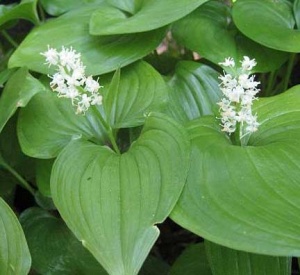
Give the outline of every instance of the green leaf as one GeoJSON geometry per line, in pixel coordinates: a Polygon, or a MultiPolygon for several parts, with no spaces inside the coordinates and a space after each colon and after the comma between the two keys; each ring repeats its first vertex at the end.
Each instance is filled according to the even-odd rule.
{"type": "Polygon", "coordinates": [[[168,83],[172,90],[170,94],[170,105],[169,107],[171,115],[179,121],[186,122],[204,115],[209,115],[214,113],[216,108],[216,102],[219,101],[221,94],[219,87],[219,81],[218,79],[219,73],[208,66],[194,62],[188,61],[183,61],[178,63],[175,69],[175,73],[168,83]]]}
{"type": "MultiPolygon", "coordinates": [[[[148,63],[141,61],[122,69],[121,73],[117,71],[112,80],[107,93],[104,92],[104,101],[103,105],[107,119],[111,127],[116,128],[121,128],[132,127],[142,125],[145,120],[147,114],[151,111],[158,111],[166,105],[168,90],[168,88],[160,74],[156,71],[148,63]]],[[[104,87],[109,85],[104,85],[104,87]]]]}
{"type": "MultiPolygon", "coordinates": [[[[160,1],[152,0],[142,1],[138,2],[138,9],[134,8],[133,14],[129,14],[116,7],[108,6],[98,9],[92,14],[90,22],[90,33],[94,35],[106,35],[143,32],[153,30],[169,24],[183,17],[208,0],[187,0],[183,1],[179,0],[168,0],[160,1]]],[[[129,2],[134,2],[133,0],[129,2]]],[[[132,10],[131,6],[130,10],[132,10]]]]}
{"type": "Polygon", "coordinates": [[[1,237],[0,248],[0,274],[13,275],[17,274],[20,275],[24,275],[28,274],[31,264],[31,259],[28,247],[25,238],[24,234],[20,225],[14,213],[4,201],[0,197],[0,233],[1,237]]]}
{"type": "Polygon", "coordinates": [[[35,163],[34,159],[30,158],[24,154],[21,150],[18,140],[16,127],[17,123],[17,115],[14,115],[8,122],[3,129],[0,136],[0,151],[3,158],[4,166],[8,165],[20,173],[24,177],[31,180],[35,177],[35,163]]]}
{"type": "Polygon", "coordinates": [[[294,16],[296,23],[298,30],[300,26],[300,1],[298,0],[294,0],[293,9],[294,16]]]}
{"type": "Polygon", "coordinates": [[[15,71],[15,69],[4,69],[4,70],[0,72],[0,88],[2,88],[7,81],[12,75],[15,71]]]}
{"type": "Polygon", "coordinates": [[[210,264],[212,270],[212,274],[217,275],[250,275],[254,274],[259,275],[291,275],[291,258],[285,257],[279,257],[267,256],[255,254],[234,250],[206,241],[205,246],[210,264]]]}
{"type": "Polygon", "coordinates": [[[116,274],[137,274],[151,248],[159,235],[159,231],[156,224],[164,221],[174,206],[182,190],[184,184],[188,166],[189,148],[188,138],[184,128],[171,119],[164,115],[152,114],[147,119],[143,130],[138,140],[132,144],[129,150],[121,155],[117,154],[108,147],[96,145],[83,140],[74,141],[67,146],[58,157],[54,164],[51,177],[51,191],[54,202],[65,222],[75,235],[111,275],[116,274]]]}
{"type": "MultiPolygon", "coordinates": [[[[193,12],[181,20],[173,24],[172,31],[174,37],[177,41],[193,51],[197,52],[203,57],[217,64],[223,61],[230,56],[236,60],[242,60],[245,55],[256,59],[257,63],[255,70],[257,72],[265,72],[272,71],[280,67],[288,58],[287,54],[267,48],[254,42],[243,35],[237,30],[232,21],[230,9],[226,4],[219,1],[209,1],[193,12]]],[[[261,31],[261,21],[256,21],[259,26],[257,30],[261,31]]],[[[253,11],[256,11],[257,7],[253,7],[253,11]]],[[[245,1],[236,1],[238,3],[245,1]]]]}
{"type": "Polygon", "coordinates": [[[0,133],[9,119],[14,114],[18,107],[25,107],[30,100],[35,94],[44,90],[44,88],[40,82],[36,79],[31,76],[26,68],[21,68],[12,75],[6,84],[0,99],[0,133]]]}
{"type": "Polygon", "coordinates": [[[146,260],[143,265],[139,273],[137,274],[142,275],[164,275],[169,274],[169,265],[163,261],[162,260],[150,255],[146,260]]]}
{"type": "Polygon", "coordinates": [[[191,246],[187,247],[175,262],[172,267],[169,275],[210,275],[212,274],[207,258],[204,246],[204,243],[198,243],[200,244],[189,245],[191,246]]]}
{"type": "Polygon", "coordinates": [[[39,159],[38,161],[37,159],[36,170],[36,181],[38,188],[41,193],[42,194],[47,197],[51,197],[50,184],[50,180],[51,172],[54,161],[54,159],[48,159],[42,160],[44,159],[39,159]]]}
{"type": "Polygon", "coordinates": [[[75,8],[77,8],[85,4],[85,1],[83,0],[63,0],[65,1],[57,0],[40,0],[40,2],[43,7],[46,11],[47,13],[53,16],[57,16],[69,11],[75,8]]]}
{"type": "Polygon", "coordinates": [[[36,9],[37,4],[37,0],[22,0],[19,4],[15,6],[8,9],[5,9],[3,13],[1,14],[0,15],[0,26],[9,21],[17,19],[23,19],[31,21],[34,24],[39,24],[39,18],[36,9]]]}
{"type": "Polygon", "coordinates": [[[106,0],[106,2],[115,7],[119,9],[124,11],[125,12],[129,12],[127,13],[133,14],[138,11],[143,3],[143,0],[106,0]]]}
{"type": "Polygon", "coordinates": [[[74,236],[66,226],[62,220],[39,208],[30,208],[21,214],[20,221],[24,229],[25,234],[32,257],[32,268],[41,274],[62,275],[84,274],[95,275],[105,275],[107,274],[99,264],[74,236]]]}
{"type": "Polygon", "coordinates": [[[278,50],[289,52],[300,52],[300,34],[299,30],[294,29],[295,21],[293,16],[292,5],[286,1],[280,0],[275,2],[273,1],[249,0],[244,0],[242,1],[238,1],[234,4],[232,13],[234,21],[239,30],[251,39],[267,47],[278,50]]]}
{"type": "MultiPolygon", "coordinates": [[[[13,116],[8,122],[1,133],[0,138],[0,167],[4,169],[11,174],[14,178],[13,182],[13,186],[17,183],[28,189],[30,192],[34,193],[34,191],[30,185],[26,182],[25,178],[29,180],[33,179],[35,175],[35,164],[34,160],[30,158],[23,154],[19,145],[16,132],[16,116],[13,116]]],[[[4,178],[8,179],[7,177],[4,178]]],[[[5,183],[2,184],[6,185],[5,183]]]]}
{"type": "Polygon", "coordinates": [[[56,157],[61,150],[63,148],[73,139],[83,138],[90,139],[97,143],[103,143],[106,137],[105,132],[100,122],[95,116],[96,112],[101,112],[97,109],[91,110],[84,115],[76,115],[73,107],[69,99],[62,98],[58,98],[56,94],[48,88],[43,92],[38,94],[32,98],[26,108],[23,108],[19,114],[18,127],[18,135],[21,147],[24,153],[30,156],[44,159],[56,157]]]}
{"type": "Polygon", "coordinates": [[[37,191],[38,192],[35,192],[34,196],[36,204],[42,208],[42,209],[49,210],[56,210],[56,208],[54,204],[52,199],[43,195],[41,192],[37,191]]]}
{"type": "Polygon", "coordinates": [[[215,117],[207,116],[191,122],[188,127],[192,144],[191,165],[184,190],[171,216],[177,223],[191,231],[213,242],[235,249],[261,254],[284,256],[300,256],[300,236],[299,203],[300,193],[299,189],[300,167],[300,85],[295,87],[280,95],[268,98],[262,98],[255,102],[254,113],[257,113],[258,120],[261,124],[258,131],[251,135],[248,146],[241,147],[232,145],[229,138],[222,132],[218,121],[215,117]]]}
{"type": "Polygon", "coordinates": [[[50,20],[43,25],[32,30],[17,49],[11,57],[9,61],[9,67],[27,66],[29,69],[46,74],[53,73],[54,69],[45,65],[44,57],[39,53],[47,51],[47,45],[59,49],[63,46],[68,47],[72,47],[77,51],[81,53],[83,62],[86,67],[87,74],[97,75],[106,73],[127,65],[145,56],[157,47],[163,38],[165,33],[165,29],[161,29],[139,34],[108,36],[93,36],[88,33],[88,22],[91,15],[95,8],[105,7],[105,4],[91,5],[71,11],[56,19],[50,20]]]}

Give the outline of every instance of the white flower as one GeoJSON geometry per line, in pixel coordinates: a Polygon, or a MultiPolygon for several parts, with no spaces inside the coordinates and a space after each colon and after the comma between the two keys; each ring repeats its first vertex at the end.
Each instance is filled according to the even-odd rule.
{"type": "Polygon", "coordinates": [[[234,67],[235,65],[234,59],[230,57],[229,58],[225,58],[225,61],[223,62],[217,63],[220,65],[226,67],[234,67]]]}
{"type": "Polygon", "coordinates": [[[56,49],[50,48],[48,44],[48,50],[45,52],[40,54],[44,56],[45,56],[46,60],[46,64],[50,65],[49,66],[53,65],[57,65],[59,60],[59,55],[56,49]]]}
{"type": "Polygon", "coordinates": [[[85,81],[85,89],[90,92],[93,93],[95,93],[100,87],[99,83],[97,81],[93,80],[93,79],[90,75],[85,81]]]}
{"type": "Polygon", "coordinates": [[[80,60],[81,54],[72,49],[72,46],[70,49],[66,48],[63,45],[61,52],[59,52],[59,54],[60,62],[61,66],[65,67],[69,70],[73,69],[74,70],[76,68],[81,67],[82,64],[81,64],[80,60]]]}
{"type": "Polygon", "coordinates": [[[252,59],[252,60],[247,56],[242,57],[245,58],[241,61],[240,61],[242,65],[242,70],[245,71],[251,71],[254,66],[256,66],[257,63],[256,63],[255,59],[252,59]]]}
{"type": "Polygon", "coordinates": [[[220,89],[224,95],[220,102],[216,103],[220,106],[221,121],[222,131],[226,132],[230,134],[236,131],[238,124],[241,126],[237,128],[240,130],[239,135],[240,139],[252,132],[257,131],[259,124],[257,121],[257,116],[252,114],[252,110],[251,110],[253,102],[257,98],[255,97],[259,90],[256,86],[261,82],[254,81],[254,76],[250,76],[250,72],[256,64],[255,60],[245,56],[241,64],[241,68],[235,68],[235,61],[231,58],[226,58],[224,62],[218,63],[224,66],[229,66],[233,68],[234,75],[226,73],[218,78],[221,80],[220,89]]]}
{"type": "Polygon", "coordinates": [[[63,97],[71,99],[72,105],[76,106],[76,113],[78,114],[85,113],[91,105],[102,105],[102,97],[98,91],[102,86],[90,76],[86,77],[85,74],[85,67],[80,60],[81,54],[76,52],[72,47],[68,48],[62,47],[62,50],[59,52],[55,49],[48,47],[48,51],[40,54],[46,57],[46,64],[57,66],[57,72],[52,76],[50,76],[51,80],[50,85],[53,91],[57,92],[59,97],[63,97]]]}

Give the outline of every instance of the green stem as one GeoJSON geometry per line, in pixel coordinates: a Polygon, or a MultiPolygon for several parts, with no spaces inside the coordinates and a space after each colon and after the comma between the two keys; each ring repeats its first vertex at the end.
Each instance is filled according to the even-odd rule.
{"type": "Polygon", "coordinates": [[[35,194],[35,190],[30,186],[28,182],[21,177],[14,169],[2,160],[1,165],[1,166],[8,171],[20,182],[22,186],[28,190],[34,197],[35,194]]]}
{"type": "Polygon", "coordinates": [[[242,134],[241,131],[240,123],[237,122],[236,129],[234,133],[234,140],[236,145],[241,146],[241,140],[240,138],[242,134]]]}
{"type": "Polygon", "coordinates": [[[41,4],[40,3],[39,1],[38,5],[38,9],[40,17],[40,21],[44,22],[46,19],[45,13],[43,8],[41,4]]]}
{"type": "Polygon", "coordinates": [[[287,90],[291,74],[293,69],[294,63],[294,62],[296,55],[295,53],[291,53],[289,58],[286,72],[283,82],[283,91],[287,90]]]}
{"type": "Polygon", "coordinates": [[[272,95],[272,90],[274,86],[274,82],[276,78],[276,74],[277,75],[273,70],[272,72],[270,72],[268,79],[267,85],[265,90],[264,92],[265,96],[269,96],[272,95]]]}
{"type": "Polygon", "coordinates": [[[18,48],[19,45],[18,44],[5,30],[2,30],[1,33],[14,48],[18,48]]]}
{"type": "Polygon", "coordinates": [[[100,112],[93,106],[90,107],[92,108],[94,113],[99,119],[106,130],[110,141],[113,148],[117,154],[121,154],[121,153],[117,145],[114,135],[113,130],[110,126],[105,120],[100,112]]]}

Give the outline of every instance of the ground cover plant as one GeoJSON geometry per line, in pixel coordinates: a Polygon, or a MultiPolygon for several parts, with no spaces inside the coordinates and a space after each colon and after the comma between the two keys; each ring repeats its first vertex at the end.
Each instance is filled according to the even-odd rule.
{"type": "Polygon", "coordinates": [[[282,275],[299,274],[300,240],[300,92],[299,79],[300,25],[300,0],[238,0],[234,1],[208,0],[74,0],[70,1],[48,0],[24,0],[20,2],[0,1],[0,218],[0,274],[103,274],[118,275],[247,274],[282,275]]]}

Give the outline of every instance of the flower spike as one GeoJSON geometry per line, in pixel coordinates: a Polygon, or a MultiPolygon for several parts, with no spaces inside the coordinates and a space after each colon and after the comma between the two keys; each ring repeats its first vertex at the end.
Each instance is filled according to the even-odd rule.
{"type": "Polygon", "coordinates": [[[88,110],[91,105],[102,105],[102,95],[100,95],[98,91],[102,86],[90,76],[86,77],[85,72],[85,67],[81,61],[81,54],[77,52],[72,47],[68,48],[62,47],[61,51],[57,51],[57,50],[48,46],[48,51],[41,53],[45,58],[48,65],[57,67],[55,75],[49,76],[52,80],[50,84],[53,91],[57,92],[58,97],[63,97],[71,99],[72,105],[76,107],[76,114],[84,114],[88,110]]]}
{"type": "Polygon", "coordinates": [[[257,121],[257,116],[252,114],[252,107],[253,101],[258,98],[254,96],[260,91],[256,86],[261,83],[254,80],[254,76],[250,76],[250,72],[256,64],[255,58],[251,60],[248,56],[244,56],[240,68],[236,68],[233,58],[226,58],[224,62],[218,63],[225,67],[231,67],[234,73],[232,74],[225,73],[218,78],[221,80],[220,88],[224,96],[221,101],[217,103],[220,107],[221,121],[222,131],[226,132],[230,134],[239,131],[238,135],[240,140],[247,135],[258,130],[259,123],[257,121]]]}

